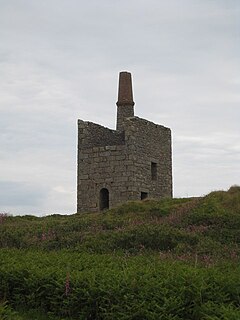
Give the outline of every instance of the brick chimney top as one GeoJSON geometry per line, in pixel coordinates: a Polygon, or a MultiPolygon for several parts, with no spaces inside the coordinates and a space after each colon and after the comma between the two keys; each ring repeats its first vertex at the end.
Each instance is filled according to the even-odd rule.
{"type": "Polygon", "coordinates": [[[130,106],[134,106],[133,95],[132,84],[131,73],[124,71],[119,73],[119,80],[118,97],[117,106],[126,106],[126,105],[130,106]]]}

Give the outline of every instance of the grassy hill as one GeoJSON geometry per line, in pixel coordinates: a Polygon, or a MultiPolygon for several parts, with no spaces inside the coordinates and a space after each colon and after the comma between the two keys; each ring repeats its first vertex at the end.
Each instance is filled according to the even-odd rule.
{"type": "Polygon", "coordinates": [[[240,267],[239,263],[240,243],[240,187],[234,186],[226,192],[222,191],[213,192],[203,198],[165,199],[160,201],[148,200],[140,202],[130,202],[104,213],[84,214],[75,214],[70,216],[54,215],[41,218],[32,216],[14,217],[1,215],[0,220],[0,302],[0,319],[38,320],[43,319],[172,319],[195,320],[240,319],[240,267]]]}

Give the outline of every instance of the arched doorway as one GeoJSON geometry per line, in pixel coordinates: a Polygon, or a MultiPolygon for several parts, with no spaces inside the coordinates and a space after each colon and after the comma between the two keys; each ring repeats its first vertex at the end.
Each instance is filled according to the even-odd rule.
{"type": "Polygon", "coordinates": [[[104,210],[108,209],[109,207],[109,193],[108,189],[104,188],[103,187],[100,191],[100,196],[99,207],[101,211],[104,210]]]}

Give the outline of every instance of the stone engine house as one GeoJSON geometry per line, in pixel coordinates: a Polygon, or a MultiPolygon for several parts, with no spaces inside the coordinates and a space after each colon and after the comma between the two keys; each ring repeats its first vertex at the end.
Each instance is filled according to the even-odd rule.
{"type": "Polygon", "coordinates": [[[166,197],[172,197],[172,163],[171,140],[171,130],[165,127],[135,116],[134,115],[134,107],[131,74],[127,72],[120,72],[119,79],[118,97],[117,106],[117,121],[116,130],[112,130],[95,123],[78,120],[78,160],[77,183],[77,212],[101,211],[115,206],[129,200],[143,200],[149,197],[155,199],[166,197]]]}

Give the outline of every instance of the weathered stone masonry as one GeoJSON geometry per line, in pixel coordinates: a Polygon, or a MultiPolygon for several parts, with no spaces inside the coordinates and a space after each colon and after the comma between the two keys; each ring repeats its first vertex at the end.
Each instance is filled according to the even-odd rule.
{"type": "Polygon", "coordinates": [[[134,106],[131,79],[131,74],[127,72],[121,72],[119,79],[119,89],[117,107],[117,130],[111,130],[100,125],[94,123],[78,120],[78,168],[77,191],[77,212],[97,211],[113,207],[128,200],[138,200],[146,198],[159,198],[172,196],[172,168],[171,145],[171,130],[165,127],[134,116],[134,106]]]}

